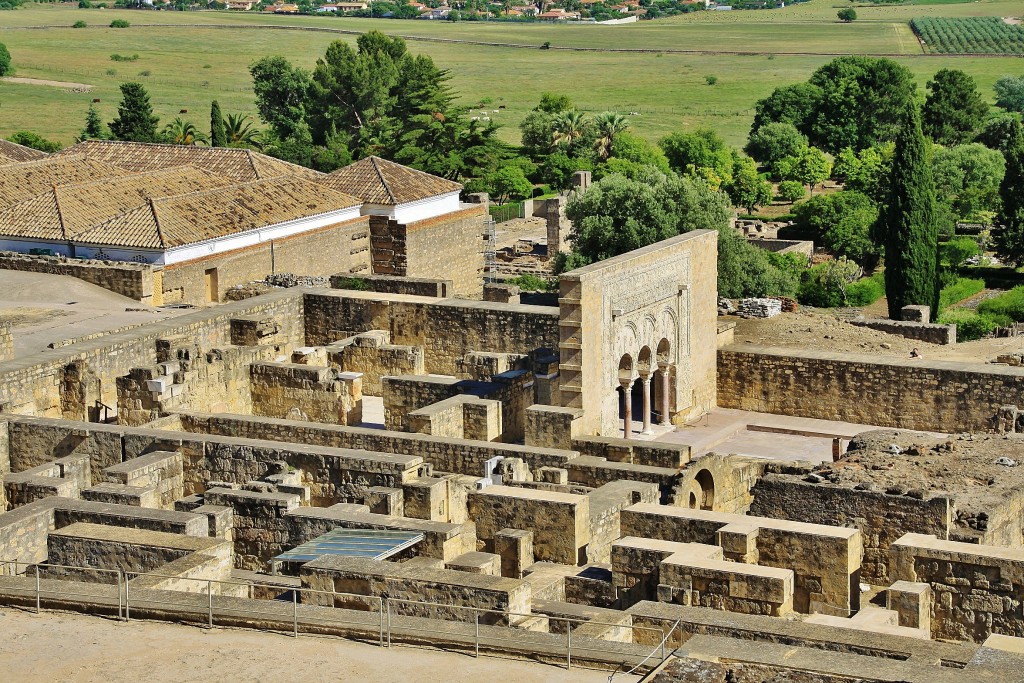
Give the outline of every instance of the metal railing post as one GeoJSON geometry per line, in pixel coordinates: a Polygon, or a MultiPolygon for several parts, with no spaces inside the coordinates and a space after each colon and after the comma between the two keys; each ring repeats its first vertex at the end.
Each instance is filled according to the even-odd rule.
{"type": "Polygon", "coordinates": [[[36,600],[36,613],[38,614],[41,610],[41,590],[39,570],[39,564],[34,565],[35,569],[36,600]]]}
{"type": "Polygon", "coordinates": [[[670,638],[672,633],[674,629],[674,625],[672,626],[666,636],[664,636],[661,645],[661,660],[664,661],[666,657],[666,641],[670,638]]]}
{"type": "Polygon", "coordinates": [[[119,620],[123,618],[123,603],[122,586],[123,582],[122,575],[122,571],[118,568],[117,575],[117,582],[118,604],[118,618],[119,620]]]}
{"type": "Polygon", "coordinates": [[[480,640],[479,617],[479,612],[474,612],[475,622],[475,656],[479,657],[480,640]]]}
{"type": "Polygon", "coordinates": [[[213,627],[213,602],[212,585],[212,581],[208,580],[207,582],[208,586],[208,627],[212,629],[213,627]]]}
{"type": "Polygon", "coordinates": [[[387,645],[390,649],[392,643],[391,628],[391,611],[390,600],[387,598],[383,598],[386,604],[387,614],[387,645]]]}
{"type": "Polygon", "coordinates": [[[571,670],[571,623],[566,619],[567,646],[567,670],[571,670]]]}
{"type": "Polygon", "coordinates": [[[297,614],[297,597],[298,593],[297,590],[293,589],[293,636],[298,637],[297,614]]]}
{"type": "Polygon", "coordinates": [[[382,598],[378,598],[379,602],[379,618],[380,622],[379,641],[379,645],[384,648],[384,618],[385,620],[383,600],[382,598]]]}
{"type": "Polygon", "coordinates": [[[130,621],[130,600],[129,593],[130,575],[129,571],[124,573],[125,581],[124,587],[125,589],[125,618],[126,622],[130,621]]]}

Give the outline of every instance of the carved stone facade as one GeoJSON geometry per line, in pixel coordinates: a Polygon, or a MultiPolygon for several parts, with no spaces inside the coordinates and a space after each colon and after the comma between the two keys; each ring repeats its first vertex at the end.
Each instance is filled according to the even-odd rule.
{"type": "Polygon", "coordinates": [[[632,421],[647,432],[655,419],[667,425],[701,413],[715,406],[715,310],[717,234],[712,231],[696,231],[562,275],[560,289],[560,348],[561,406],[584,409],[582,433],[611,435],[624,432],[628,439],[632,421]]]}

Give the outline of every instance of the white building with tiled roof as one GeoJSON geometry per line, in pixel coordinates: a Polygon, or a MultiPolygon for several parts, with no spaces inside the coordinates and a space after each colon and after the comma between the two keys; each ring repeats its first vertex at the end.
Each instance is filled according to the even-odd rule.
{"type": "Polygon", "coordinates": [[[409,223],[423,220],[460,210],[459,194],[463,188],[461,184],[374,156],[370,156],[329,174],[322,180],[323,184],[363,200],[362,215],[387,216],[401,223],[409,223]]]}

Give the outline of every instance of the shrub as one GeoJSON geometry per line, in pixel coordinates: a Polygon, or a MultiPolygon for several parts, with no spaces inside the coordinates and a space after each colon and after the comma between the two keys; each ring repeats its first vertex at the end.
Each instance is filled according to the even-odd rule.
{"type": "Polygon", "coordinates": [[[78,7],[84,9],[88,9],[93,7],[92,3],[88,0],[79,0],[78,5],[78,7]]]}
{"type": "MultiPolygon", "coordinates": [[[[852,285],[860,270],[856,264],[845,259],[837,259],[820,264],[809,269],[802,273],[797,295],[798,300],[803,304],[823,308],[839,307],[847,305],[847,288],[852,285]]],[[[859,300],[867,299],[867,294],[858,292],[859,300]]]]}
{"type": "Polygon", "coordinates": [[[943,264],[953,268],[963,265],[969,258],[981,255],[982,251],[976,240],[969,237],[958,237],[939,244],[939,250],[940,260],[943,264]]]}
{"type": "Polygon", "coordinates": [[[939,312],[944,311],[949,307],[980,292],[985,288],[985,284],[984,280],[961,277],[957,277],[953,282],[945,286],[940,290],[939,305],[939,312]]]}
{"type": "Polygon", "coordinates": [[[982,302],[978,307],[978,313],[991,316],[1001,316],[1016,322],[1024,321],[1024,286],[1018,286],[996,297],[982,302]]]}
{"type": "Polygon", "coordinates": [[[46,139],[31,131],[17,131],[6,139],[11,142],[47,153],[53,153],[61,150],[63,145],[46,139]]]}
{"type": "Polygon", "coordinates": [[[106,75],[110,76],[114,76],[118,73],[115,69],[111,68],[106,70],[106,75]]]}
{"type": "Polygon", "coordinates": [[[710,75],[705,77],[705,81],[707,85],[711,86],[715,85],[718,81],[718,76],[710,75]]]}
{"type": "Polygon", "coordinates": [[[130,24],[127,20],[123,19],[115,19],[109,24],[110,28],[116,28],[120,29],[125,28],[129,28],[130,24]]]}
{"type": "Polygon", "coordinates": [[[117,62],[131,62],[135,61],[139,59],[139,54],[127,55],[123,55],[115,53],[110,56],[110,60],[117,62]]]}
{"type": "Polygon", "coordinates": [[[83,20],[78,20],[73,23],[72,28],[85,28],[87,27],[87,23],[83,20]]]}
{"type": "Polygon", "coordinates": [[[803,199],[806,194],[806,188],[801,182],[797,181],[787,180],[778,184],[778,192],[779,198],[791,204],[799,200],[803,199]]]}
{"type": "Polygon", "coordinates": [[[151,75],[151,73],[148,69],[143,71],[139,72],[138,76],[143,77],[147,77],[151,75]]]}
{"type": "Polygon", "coordinates": [[[980,314],[976,311],[965,309],[955,309],[944,312],[938,319],[940,324],[957,324],[957,341],[970,341],[979,339],[989,334],[999,327],[1007,323],[1002,321],[999,317],[980,314]]]}
{"type": "Polygon", "coordinates": [[[527,273],[507,280],[505,284],[517,286],[523,291],[532,292],[546,292],[557,291],[558,284],[557,280],[543,278],[527,273]]]}
{"type": "Polygon", "coordinates": [[[336,281],[334,288],[341,289],[364,291],[369,290],[369,286],[365,279],[357,277],[345,277],[336,281]]]}
{"type": "Polygon", "coordinates": [[[848,284],[845,289],[847,302],[848,306],[866,306],[871,304],[878,300],[885,295],[884,273],[878,272],[870,277],[848,284]]]}

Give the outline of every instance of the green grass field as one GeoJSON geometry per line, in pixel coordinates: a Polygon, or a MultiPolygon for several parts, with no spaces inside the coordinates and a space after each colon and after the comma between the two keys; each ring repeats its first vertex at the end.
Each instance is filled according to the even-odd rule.
{"type": "Polygon", "coordinates": [[[0,83],[0,135],[26,128],[68,144],[78,132],[93,97],[105,121],[114,117],[121,81],[139,80],[148,86],[157,112],[165,123],[186,108],[188,118],[206,129],[210,100],[218,99],[225,111],[254,111],[247,66],[262,55],[279,54],[310,68],[332,40],[354,41],[355,35],[303,30],[265,30],[259,26],[278,25],[363,32],[374,28],[409,37],[442,38],[499,43],[610,48],[744,51],[757,54],[625,53],[527,49],[412,40],[409,49],[428,55],[453,74],[452,85],[467,105],[489,97],[488,114],[504,125],[503,138],[517,141],[517,125],[545,91],[566,92],[582,109],[639,112],[629,119],[634,130],[652,139],[701,124],[714,127],[733,145],[743,144],[752,118],[754,102],[779,85],[801,81],[834,54],[893,53],[916,74],[920,88],[939,68],[961,68],[974,75],[987,95],[1000,75],[1024,73],[1024,59],[1008,57],[923,56],[906,22],[912,16],[1009,16],[1020,13],[1020,1],[997,0],[951,5],[857,7],[861,19],[848,26],[835,21],[836,1],[815,0],[776,11],[703,12],[667,20],[620,26],[560,26],[268,16],[220,12],[185,13],[93,10],[37,5],[0,13],[0,40],[11,50],[16,76],[92,85],[90,93],[43,85],[0,83]],[[106,29],[112,18],[126,18],[134,25],[127,29],[106,29]],[[112,62],[113,53],[141,55],[135,62],[112,62]],[[81,18],[90,27],[71,30],[70,25],[81,18]],[[719,78],[715,86],[704,84],[708,74],[719,78]],[[238,28],[213,28],[211,24],[229,24],[238,28]],[[45,29],[16,28],[30,26],[57,26],[45,29]]]}

